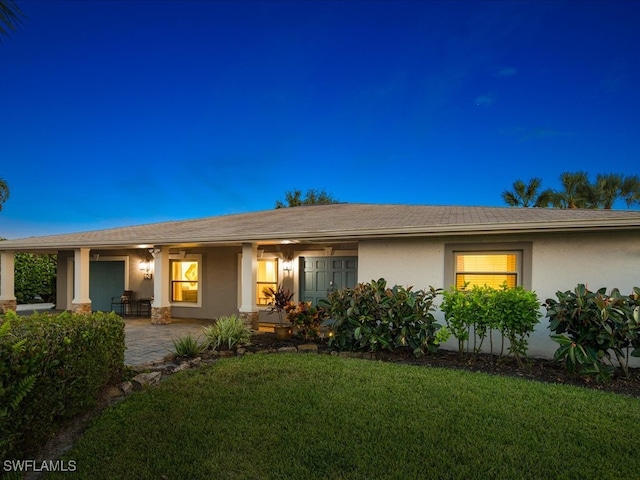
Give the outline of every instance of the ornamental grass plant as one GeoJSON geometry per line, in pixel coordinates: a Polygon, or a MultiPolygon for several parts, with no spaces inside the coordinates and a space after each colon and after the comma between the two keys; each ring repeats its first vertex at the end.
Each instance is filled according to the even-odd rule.
{"type": "Polygon", "coordinates": [[[207,340],[208,346],[215,350],[221,347],[230,349],[235,346],[249,343],[251,338],[252,331],[244,322],[244,321],[235,314],[230,316],[220,316],[213,325],[203,328],[203,332],[207,340]]]}

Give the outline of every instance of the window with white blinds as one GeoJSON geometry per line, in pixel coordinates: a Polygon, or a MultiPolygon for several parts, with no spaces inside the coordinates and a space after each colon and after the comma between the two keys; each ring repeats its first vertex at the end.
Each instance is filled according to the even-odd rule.
{"type": "Polygon", "coordinates": [[[499,288],[505,284],[510,288],[520,285],[521,256],[520,252],[515,251],[513,252],[455,252],[455,284],[457,289],[476,286],[487,286],[495,288],[499,288]]]}

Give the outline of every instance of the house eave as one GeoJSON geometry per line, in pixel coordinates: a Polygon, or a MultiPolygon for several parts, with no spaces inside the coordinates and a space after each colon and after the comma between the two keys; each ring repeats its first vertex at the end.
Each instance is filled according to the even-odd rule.
{"type": "Polygon", "coordinates": [[[518,223],[508,224],[488,224],[442,225],[413,227],[348,230],[333,230],[286,232],[272,232],[267,235],[255,235],[239,237],[235,235],[224,235],[213,238],[201,237],[169,237],[128,239],[108,241],[101,240],[63,243],[49,242],[37,244],[21,243],[13,246],[9,240],[6,245],[0,244],[0,250],[9,251],[52,253],[63,250],[72,250],[82,248],[106,249],[127,248],[149,248],[153,246],[207,246],[240,245],[244,243],[266,243],[336,241],[349,241],[373,238],[395,238],[418,237],[453,236],[459,235],[470,236],[501,234],[558,233],[622,230],[640,230],[640,224],[627,221],[610,222],[558,222],[527,224],[518,223]]]}

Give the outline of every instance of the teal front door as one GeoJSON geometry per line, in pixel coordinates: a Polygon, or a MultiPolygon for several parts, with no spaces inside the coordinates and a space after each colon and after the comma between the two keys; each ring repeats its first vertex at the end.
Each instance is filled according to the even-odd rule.
{"type": "Polygon", "coordinates": [[[111,311],[111,301],[112,297],[120,297],[124,291],[125,261],[90,261],[89,281],[89,294],[92,304],[92,310],[108,312],[111,311]]]}
{"type": "Polygon", "coordinates": [[[300,257],[300,282],[299,297],[301,301],[312,302],[315,306],[319,300],[327,297],[330,291],[354,287],[357,283],[357,257],[300,257]]]}

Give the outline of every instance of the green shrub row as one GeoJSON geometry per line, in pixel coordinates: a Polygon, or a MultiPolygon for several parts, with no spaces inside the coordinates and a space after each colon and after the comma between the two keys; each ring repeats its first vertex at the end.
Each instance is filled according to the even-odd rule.
{"type": "Polygon", "coordinates": [[[521,367],[528,348],[528,340],[542,316],[539,308],[546,307],[551,337],[559,346],[554,355],[556,360],[565,362],[568,370],[595,376],[599,381],[607,381],[618,366],[629,376],[629,357],[640,357],[640,287],[634,287],[630,296],[623,295],[615,287],[608,296],[604,287],[593,293],[580,283],[573,291],[557,292],[557,299],[547,299],[544,305],[540,303],[536,294],[521,287],[509,288],[474,287],[461,290],[453,288],[444,292],[440,309],[444,314],[446,326],[439,325],[433,316],[434,300],[441,290],[434,289],[414,291],[400,286],[388,287],[383,279],[332,292],[327,299],[320,302],[320,318],[329,318],[324,323],[332,330],[328,346],[341,350],[392,350],[403,347],[411,347],[416,355],[435,350],[452,335],[457,339],[460,355],[472,348],[474,353],[481,352],[487,337],[491,355],[497,350],[501,357],[505,351],[505,339],[508,343],[507,353],[514,356],[521,367]],[[494,343],[494,333],[499,334],[499,351],[494,343]]]}
{"type": "Polygon", "coordinates": [[[504,338],[509,340],[508,353],[513,354],[522,367],[522,358],[527,356],[528,338],[538,323],[541,315],[539,311],[540,305],[536,294],[521,287],[511,288],[503,287],[499,289],[486,286],[475,286],[469,289],[458,290],[453,287],[443,293],[444,298],[440,308],[444,313],[446,322],[452,334],[458,341],[459,353],[463,354],[466,341],[468,351],[471,335],[473,334],[474,353],[479,352],[488,335],[490,344],[490,353],[494,354],[493,331],[501,333],[500,356],[504,354],[504,338]]]}
{"type": "Polygon", "coordinates": [[[83,315],[69,313],[55,314],[47,313],[28,316],[19,316],[11,312],[0,318],[0,458],[23,458],[32,453],[51,436],[58,425],[93,406],[101,389],[105,386],[120,379],[124,370],[125,333],[123,319],[113,313],[99,313],[83,315]]]}
{"type": "Polygon", "coordinates": [[[605,288],[601,288],[595,292],[589,291],[585,285],[579,283],[573,291],[557,292],[556,299],[547,299],[545,305],[550,323],[549,328],[555,334],[550,337],[560,345],[553,356],[557,360],[564,360],[569,370],[595,376],[600,381],[608,381],[616,368],[612,360],[612,355],[628,377],[629,356],[640,357],[640,288],[634,287],[630,296],[623,295],[615,287],[607,296],[605,288]]]}
{"type": "Polygon", "coordinates": [[[417,354],[437,350],[439,342],[447,339],[442,337],[441,325],[437,323],[432,312],[434,299],[439,292],[435,289],[412,291],[411,287],[396,286],[388,288],[384,279],[367,283],[362,283],[352,288],[346,288],[329,293],[328,299],[319,301],[329,319],[326,323],[332,331],[328,346],[343,350],[393,350],[400,347],[409,347],[417,354]]]}

